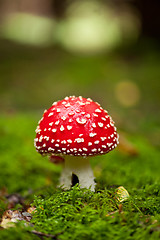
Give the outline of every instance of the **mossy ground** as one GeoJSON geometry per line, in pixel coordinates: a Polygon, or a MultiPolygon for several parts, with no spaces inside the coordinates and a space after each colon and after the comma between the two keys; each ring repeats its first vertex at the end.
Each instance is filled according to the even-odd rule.
{"type": "MultiPolygon", "coordinates": [[[[106,155],[91,159],[91,164],[93,168],[97,183],[96,192],[92,192],[86,189],[80,189],[77,185],[70,190],[66,191],[56,187],[61,170],[61,166],[54,165],[45,157],[40,156],[35,150],[33,146],[34,131],[37,123],[37,115],[31,114],[6,114],[1,117],[0,124],[0,131],[2,138],[0,145],[1,154],[0,169],[0,187],[1,191],[0,202],[0,211],[1,217],[8,204],[5,195],[13,193],[19,193],[24,197],[26,205],[32,204],[36,209],[31,222],[34,226],[25,227],[20,225],[15,228],[5,229],[0,229],[0,239],[39,239],[39,237],[31,232],[33,230],[47,234],[55,235],[55,239],[90,239],[94,240],[101,239],[160,239],[160,180],[159,174],[160,164],[160,153],[157,147],[152,146],[148,141],[136,134],[128,135],[128,138],[138,153],[132,154],[121,150],[121,147],[106,155]],[[123,186],[129,192],[130,198],[123,203],[118,202],[115,192],[118,186],[123,186]]],[[[18,204],[13,208],[22,210],[22,206],[18,204]]],[[[43,237],[44,239],[49,237],[43,237]]]]}

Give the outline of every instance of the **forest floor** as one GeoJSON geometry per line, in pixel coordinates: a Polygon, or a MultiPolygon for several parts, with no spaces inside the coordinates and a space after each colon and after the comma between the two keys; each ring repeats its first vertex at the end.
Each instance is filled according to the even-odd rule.
{"type": "Polygon", "coordinates": [[[6,228],[0,228],[0,239],[37,239],[40,237],[55,239],[107,239],[159,239],[160,235],[160,179],[159,175],[160,165],[160,151],[142,137],[133,134],[125,136],[123,132],[119,135],[123,138],[119,147],[111,153],[97,157],[91,159],[91,163],[96,179],[97,184],[95,193],[85,189],[81,189],[77,186],[67,191],[56,187],[62,167],[49,162],[48,158],[40,156],[35,150],[33,146],[33,137],[36,124],[36,117],[32,114],[14,114],[9,116],[3,115],[0,121],[0,130],[2,138],[0,145],[1,152],[0,171],[0,216],[4,219],[10,218],[5,211],[8,210],[18,210],[19,213],[26,212],[31,206],[35,208],[32,214],[32,218],[27,225],[19,224],[15,227],[4,229],[6,228]],[[124,201],[121,202],[116,193],[119,186],[124,186],[124,201]],[[126,190],[129,192],[129,198],[128,196],[126,190]],[[123,144],[125,140],[125,149],[123,144]],[[126,142],[129,144],[127,148],[126,142]]]}
{"type": "Polygon", "coordinates": [[[21,46],[15,46],[9,43],[0,44],[1,56],[0,71],[1,75],[0,98],[1,114],[0,121],[0,194],[0,239],[49,239],[98,240],[105,239],[118,240],[123,239],[132,240],[160,239],[160,148],[159,106],[160,96],[159,92],[160,62],[158,51],[154,50],[148,51],[148,45],[141,45],[135,51],[131,50],[129,54],[118,52],[118,54],[98,56],[77,56],[52,49],[25,49],[21,46]],[[113,151],[105,155],[91,158],[91,163],[97,184],[95,192],[75,186],[71,189],[66,191],[58,187],[60,174],[63,166],[51,163],[47,157],[43,157],[35,151],[33,143],[37,122],[41,117],[43,108],[47,107],[49,103],[66,95],[72,94],[93,97],[98,100],[104,107],[109,105],[110,110],[114,116],[120,137],[120,145],[113,151]],[[125,79],[129,80],[139,88],[140,98],[136,106],[126,107],[118,102],[115,93],[116,85],[125,79]],[[9,227],[6,224],[12,220],[14,214],[21,220],[9,227]],[[122,191],[121,197],[117,193],[119,186],[122,191]]]}

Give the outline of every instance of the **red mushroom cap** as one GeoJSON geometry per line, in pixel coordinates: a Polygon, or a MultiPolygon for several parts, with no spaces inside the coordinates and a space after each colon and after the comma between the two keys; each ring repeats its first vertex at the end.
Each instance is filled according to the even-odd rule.
{"type": "Polygon", "coordinates": [[[119,137],[116,131],[116,128],[113,121],[106,111],[102,109],[100,105],[88,98],[87,100],[86,98],[71,96],[73,97],[67,97],[63,100],[53,103],[52,107],[45,111],[42,118],[39,122],[39,124],[36,130],[35,146],[38,152],[42,154],[54,154],[80,156],[89,156],[101,154],[105,154],[113,149],[117,146],[119,137]]]}

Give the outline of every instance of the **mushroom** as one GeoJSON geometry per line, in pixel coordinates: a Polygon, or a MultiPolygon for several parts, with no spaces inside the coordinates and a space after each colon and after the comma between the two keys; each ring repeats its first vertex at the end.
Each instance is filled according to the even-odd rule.
{"type": "Polygon", "coordinates": [[[81,188],[90,188],[93,192],[95,188],[94,176],[89,161],[92,156],[105,154],[112,150],[117,146],[119,137],[116,131],[116,128],[112,119],[108,114],[98,103],[93,101],[89,98],[85,98],[72,96],[57,102],[54,102],[52,106],[47,110],[45,110],[42,119],[40,120],[36,130],[36,137],[34,141],[36,149],[41,155],[49,155],[54,158],[54,156],[59,157],[55,159],[64,159],[64,167],[60,179],[60,185],[64,187],[64,189],[67,189],[79,182],[81,188]]]}

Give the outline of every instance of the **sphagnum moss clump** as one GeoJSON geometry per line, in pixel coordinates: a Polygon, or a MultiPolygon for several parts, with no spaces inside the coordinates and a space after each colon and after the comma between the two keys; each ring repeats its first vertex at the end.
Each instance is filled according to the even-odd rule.
{"type": "Polygon", "coordinates": [[[106,221],[106,217],[109,212],[113,212],[117,210],[117,203],[113,197],[111,191],[105,190],[101,192],[94,193],[90,190],[86,189],[80,189],[80,187],[76,185],[70,190],[65,191],[57,190],[52,196],[48,196],[44,198],[40,197],[36,197],[33,204],[36,206],[36,210],[33,216],[32,223],[34,223],[36,230],[40,230],[43,225],[43,231],[54,234],[61,232],[66,236],[71,234],[72,235],[74,231],[76,235],[78,231],[82,232],[86,232],[87,236],[90,232],[89,227],[96,222],[102,221],[106,221]],[[87,234],[86,229],[88,229],[88,233],[87,234]]]}
{"type": "Polygon", "coordinates": [[[69,190],[65,191],[58,189],[53,194],[51,193],[44,197],[35,197],[33,205],[36,206],[36,210],[33,215],[32,223],[34,224],[34,229],[49,234],[58,235],[58,239],[91,239],[95,240],[100,239],[112,239],[122,235],[126,239],[145,239],[152,237],[151,239],[158,239],[157,236],[160,236],[160,233],[157,233],[158,225],[158,221],[156,217],[146,216],[136,204],[136,199],[131,197],[127,199],[127,201],[122,204],[115,198],[115,189],[110,190],[104,190],[94,193],[87,189],[80,189],[80,187],[76,185],[69,190]],[[141,231],[137,230],[141,228],[141,231]],[[150,232],[152,228],[152,234],[150,232]]]}

